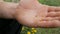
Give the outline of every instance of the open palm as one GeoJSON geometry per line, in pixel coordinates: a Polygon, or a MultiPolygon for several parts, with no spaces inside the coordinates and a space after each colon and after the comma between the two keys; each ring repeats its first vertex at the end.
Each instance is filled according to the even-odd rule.
{"type": "Polygon", "coordinates": [[[60,11],[59,13],[60,9],[60,8],[53,7],[51,6],[52,7],[49,6],[40,4],[37,0],[21,0],[19,5],[16,10],[15,16],[16,18],[19,22],[20,23],[26,26],[33,27],[55,27],[60,26],[58,24],[60,21],[59,22],[60,18],[60,17],[57,16],[60,16],[60,11]]]}

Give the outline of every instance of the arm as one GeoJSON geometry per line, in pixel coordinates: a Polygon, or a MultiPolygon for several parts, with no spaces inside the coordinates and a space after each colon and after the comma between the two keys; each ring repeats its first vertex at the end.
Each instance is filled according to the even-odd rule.
{"type": "Polygon", "coordinates": [[[55,8],[55,7],[52,7],[50,6],[48,7],[48,6],[45,6],[38,3],[36,0],[26,0],[24,1],[24,0],[22,0],[20,2],[19,5],[14,3],[0,3],[0,16],[1,18],[10,18],[11,19],[12,18],[13,19],[13,18],[16,18],[16,20],[18,20],[18,22],[21,24],[29,27],[60,27],[60,21],[59,20],[60,18],[55,15],[57,14],[60,15],[60,13],[59,14],[58,13],[56,13],[56,11],[55,10],[57,10],[57,11],[60,10],[60,8],[55,8]],[[50,13],[49,12],[53,12],[53,15],[50,13]],[[52,15],[54,18],[51,17],[50,15],[52,15]],[[47,14],[49,17],[46,17],[47,14]],[[57,18],[54,17],[54,14],[57,18]],[[19,6],[16,8],[17,5],[19,6]],[[26,1],[28,1],[27,3],[26,1]],[[46,21],[44,21],[45,19],[46,21]],[[15,10],[17,10],[15,11],[15,10]],[[48,11],[50,11],[48,12],[48,11]],[[41,19],[43,19],[41,20],[41,19]],[[37,3],[36,2],[37,2],[37,3]],[[53,9],[53,10],[52,9],[53,9]],[[52,10],[52,11],[51,11],[52,10]],[[54,12],[53,12],[54,11],[54,12]]]}
{"type": "Polygon", "coordinates": [[[14,18],[13,15],[15,12],[15,10],[18,4],[16,3],[12,3],[4,2],[0,2],[0,18],[4,18],[13,19],[14,18]]]}

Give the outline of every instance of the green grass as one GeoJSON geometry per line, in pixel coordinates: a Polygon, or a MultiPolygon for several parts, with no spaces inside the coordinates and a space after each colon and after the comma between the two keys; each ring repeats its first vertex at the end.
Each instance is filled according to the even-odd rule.
{"type": "Polygon", "coordinates": [[[60,6],[60,0],[39,0],[40,3],[52,6],[60,6]]]}
{"type": "MultiPolygon", "coordinates": [[[[34,34],[60,34],[60,28],[36,28],[37,32],[34,34]]],[[[60,6],[60,0],[39,0],[40,3],[52,6],[60,6]]],[[[24,26],[24,30],[20,32],[22,33],[20,34],[27,34],[28,31],[32,32],[31,31],[32,29],[24,26]]],[[[13,0],[7,0],[5,1],[11,2],[13,0]]],[[[14,2],[16,2],[15,0],[14,2]]]]}

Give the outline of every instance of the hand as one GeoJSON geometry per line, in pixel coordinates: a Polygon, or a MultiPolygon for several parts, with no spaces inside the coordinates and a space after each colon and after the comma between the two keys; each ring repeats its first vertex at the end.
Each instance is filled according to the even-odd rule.
{"type": "Polygon", "coordinates": [[[60,7],[49,6],[40,4],[37,0],[21,0],[19,6],[18,6],[14,15],[14,16],[18,21],[19,23],[29,27],[60,27],[60,20],[59,22],[60,18],[59,15],[60,17],[60,7]]]}

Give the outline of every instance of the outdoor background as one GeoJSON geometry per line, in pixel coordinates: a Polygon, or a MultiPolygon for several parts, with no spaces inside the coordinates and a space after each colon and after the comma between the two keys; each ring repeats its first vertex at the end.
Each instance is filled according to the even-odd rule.
{"type": "MultiPolygon", "coordinates": [[[[21,33],[22,34],[60,34],[60,28],[30,28],[23,26],[21,33]]],[[[40,3],[52,6],[60,6],[60,0],[38,0],[40,3]]],[[[20,1],[18,0],[5,0],[3,1],[10,2],[14,2],[18,3],[20,1]]]]}

